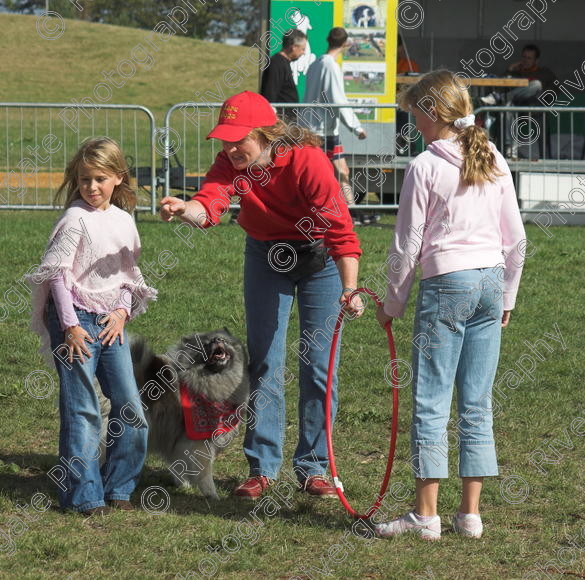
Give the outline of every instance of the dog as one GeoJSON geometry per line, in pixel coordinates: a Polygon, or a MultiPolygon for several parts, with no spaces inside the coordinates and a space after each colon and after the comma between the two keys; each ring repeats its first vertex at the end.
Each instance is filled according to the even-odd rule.
{"type": "MultiPolygon", "coordinates": [[[[249,394],[248,355],[244,345],[225,328],[214,332],[192,334],[183,338],[163,355],[154,354],[143,337],[129,336],[134,373],[149,426],[148,450],[165,460],[177,485],[189,487],[196,485],[205,497],[215,500],[219,499],[213,478],[213,463],[218,454],[230,444],[237,434],[239,425],[245,418],[249,394]]],[[[107,412],[102,408],[102,416],[107,412]]]]}

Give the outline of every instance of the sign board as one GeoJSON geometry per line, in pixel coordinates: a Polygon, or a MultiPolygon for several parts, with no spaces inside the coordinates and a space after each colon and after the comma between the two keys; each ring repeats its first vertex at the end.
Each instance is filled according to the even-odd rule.
{"type": "Polygon", "coordinates": [[[366,126],[370,124],[394,122],[394,110],[377,110],[367,107],[372,103],[395,103],[396,82],[396,67],[397,25],[395,16],[397,0],[271,0],[269,10],[269,30],[271,34],[271,47],[281,41],[284,31],[295,27],[306,33],[308,40],[306,54],[291,65],[301,101],[303,101],[306,72],[311,63],[327,51],[326,38],[331,28],[342,25],[348,32],[352,43],[339,63],[342,69],[346,94],[349,100],[363,105],[356,113],[366,126]]]}

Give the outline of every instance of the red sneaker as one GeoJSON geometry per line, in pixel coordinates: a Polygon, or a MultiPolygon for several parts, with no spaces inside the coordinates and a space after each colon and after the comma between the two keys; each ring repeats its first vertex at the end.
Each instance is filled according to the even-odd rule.
{"type": "Polygon", "coordinates": [[[251,499],[258,499],[270,485],[274,484],[273,480],[261,475],[257,475],[255,476],[251,476],[234,489],[233,495],[240,497],[251,499]]]}
{"type": "Polygon", "coordinates": [[[327,477],[320,475],[313,475],[304,480],[301,484],[301,491],[307,492],[309,494],[315,496],[328,498],[331,497],[337,497],[336,488],[327,477]]]}

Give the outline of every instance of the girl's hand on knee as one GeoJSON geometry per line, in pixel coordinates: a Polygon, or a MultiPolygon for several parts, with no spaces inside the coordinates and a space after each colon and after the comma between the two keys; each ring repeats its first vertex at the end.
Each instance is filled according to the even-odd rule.
{"type": "Polygon", "coordinates": [[[105,327],[97,337],[101,340],[103,336],[102,345],[106,345],[111,346],[119,336],[120,344],[124,344],[124,329],[127,316],[127,312],[123,309],[117,309],[100,319],[100,325],[105,325],[105,327]]]}
{"type": "Polygon", "coordinates": [[[503,328],[507,326],[510,320],[511,311],[508,310],[503,312],[501,327],[503,328]]]}
{"type": "Polygon", "coordinates": [[[380,305],[377,310],[376,313],[376,318],[378,322],[383,329],[385,329],[385,327],[388,322],[392,323],[393,319],[394,318],[386,314],[384,310],[382,305],[380,305]]]}
{"type": "Polygon", "coordinates": [[[72,363],[74,358],[79,359],[81,363],[85,362],[84,354],[87,358],[91,358],[91,354],[86,343],[87,342],[93,343],[93,340],[87,331],[78,325],[65,330],[65,343],[68,347],[68,362],[72,363]]]}

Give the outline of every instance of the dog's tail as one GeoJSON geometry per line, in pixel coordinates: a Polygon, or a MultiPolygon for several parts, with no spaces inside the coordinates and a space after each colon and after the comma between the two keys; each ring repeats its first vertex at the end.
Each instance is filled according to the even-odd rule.
{"type": "Polygon", "coordinates": [[[143,337],[130,335],[129,339],[130,353],[132,356],[132,364],[134,368],[134,374],[142,402],[148,406],[157,401],[161,395],[160,389],[154,389],[154,394],[150,392],[153,389],[145,389],[145,385],[153,381],[158,384],[160,375],[163,369],[169,364],[169,360],[163,355],[156,355],[143,337]]]}
{"type": "Polygon", "coordinates": [[[151,373],[151,371],[157,357],[148,345],[146,340],[142,337],[133,335],[129,335],[129,344],[134,370],[134,374],[139,388],[147,382],[147,378],[151,373]]]}

